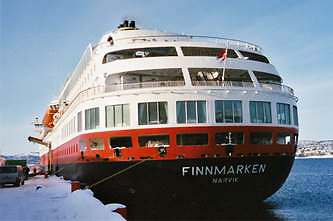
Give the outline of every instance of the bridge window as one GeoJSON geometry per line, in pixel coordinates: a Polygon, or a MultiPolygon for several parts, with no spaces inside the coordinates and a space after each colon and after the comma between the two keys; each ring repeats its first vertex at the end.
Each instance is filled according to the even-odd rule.
{"type": "Polygon", "coordinates": [[[99,108],[97,107],[95,108],[93,108],[85,110],[85,128],[86,130],[93,129],[97,128],[99,125],[99,108]]]}
{"type": "Polygon", "coordinates": [[[291,144],[291,134],[287,133],[279,133],[278,132],[277,137],[276,143],[279,144],[291,144]]]}
{"type": "Polygon", "coordinates": [[[249,74],[247,70],[237,69],[225,69],[223,72],[223,68],[189,68],[190,78],[191,76],[192,84],[195,86],[219,86],[223,85],[232,86],[237,86],[242,87],[246,86],[250,87],[253,86],[252,81],[249,74]]]}
{"type": "Polygon", "coordinates": [[[242,121],[242,103],[241,101],[233,100],[216,100],[215,103],[215,115],[216,123],[241,123],[242,121]]]}
{"type": "Polygon", "coordinates": [[[268,132],[254,132],[256,133],[251,133],[250,136],[251,144],[272,144],[272,133],[268,132]]]}
{"type": "MultiPolygon", "coordinates": [[[[184,56],[209,56],[216,57],[218,56],[220,52],[225,50],[225,48],[216,48],[198,47],[181,47],[183,52],[184,56]]],[[[233,49],[228,49],[227,56],[229,58],[238,58],[238,56],[233,49]]]]}
{"type": "MultiPolygon", "coordinates": [[[[224,144],[228,144],[229,142],[229,132],[222,132],[220,133],[216,133],[215,136],[215,142],[217,145],[224,144]]],[[[243,138],[243,133],[239,132],[231,132],[230,136],[231,138],[231,143],[234,144],[242,144],[244,143],[243,138]]]]}
{"type": "Polygon", "coordinates": [[[185,85],[182,70],[178,68],[172,68],[168,69],[159,69],[141,70],[119,73],[108,75],[105,81],[106,88],[106,92],[122,90],[135,89],[143,88],[160,87],[182,86],[185,85]]]}
{"type": "Polygon", "coordinates": [[[150,148],[151,147],[155,147],[162,144],[163,145],[169,145],[169,135],[143,135],[138,137],[139,145],[141,147],[146,147],[150,148]]]}
{"type": "Polygon", "coordinates": [[[128,148],[132,147],[132,141],[130,136],[117,136],[115,137],[110,137],[110,146],[111,148],[124,147],[128,148]]]}
{"type": "Polygon", "coordinates": [[[298,114],[297,107],[295,106],[293,106],[293,117],[294,125],[298,126],[298,114]]]}
{"type": "Polygon", "coordinates": [[[240,52],[243,56],[249,60],[259,61],[260,62],[269,63],[269,61],[265,56],[258,54],[245,51],[240,51],[240,52]]]}
{"type": "Polygon", "coordinates": [[[104,143],[102,138],[91,138],[89,139],[90,149],[93,150],[103,150],[104,148],[104,143]]]}
{"type": "Polygon", "coordinates": [[[167,102],[150,102],[146,103],[139,103],[138,106],[138,119],[139,125],[158,124],[166,124],[168,120],[168,107],[167,102]]]}
{"type": "Polygon", "coordinates": [[[271,104],[270,102],[258,101],[250,101],[250,111],[251,123],[272,123],[271,110],[271,104]]]}
{"type": "Polygon", "coordinates": [[[102,63],[106,63],[111,62],[117,60],[126,59],[137,58],[152,57],[173,56],[177,56],[176,48],[172,47],[154,47],[152,48],[144,48],[128,49],[107,53],[104,57],[102,63]]]}
{"type": "Polygon", "coordinates": [[[196,133],[194,134],[177,134],[176,137],[176,142],[178,146],[207,146],[208,144],[208,134],[206,133],[196,133]]]}
{"type": "Polygon", "coordinates": [[[288,104],[281,103],[277,103],[277,116],[278,124],[291,124],[290,115],[290,105],[288,104]]]}
{"type": "Polygon", "coordinates": [[[177,123],[206,123],[207,119],[206,114],[206,101],[178,101],[177,100],[176,105],[177,123]]]}
{"type": "Polygon", "coordinates": [[[281,85],[280,84],[282,83],[282,80],[280,76],[268,73],[256,71],[253,71],[253,72],[257,79],[259,83],[277,84],[281,85]]]}
{"type": "Polygon", "coordinates": [[[130,124],[130,118],[129,105],[127,104],[121,104],[117,105],[113,105],[107,106],[105,107],[106,121],[106,127],[116,127],[129,126],[130,124]]]}

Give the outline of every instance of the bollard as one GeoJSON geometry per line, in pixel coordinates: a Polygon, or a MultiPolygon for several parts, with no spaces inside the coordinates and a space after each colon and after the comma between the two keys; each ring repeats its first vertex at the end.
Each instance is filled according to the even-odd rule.
{"type": "Polygon", "coordinates": [[[73,192],[80,189],[80,181],[71,181],[71,192],[73,192]]]}
{"type": "Polygon", "coordinates": [[[113,211],[119,214],[124,218],[127,219],[127,207],[126,206],[122,208],[118,208],[113,211]]]}

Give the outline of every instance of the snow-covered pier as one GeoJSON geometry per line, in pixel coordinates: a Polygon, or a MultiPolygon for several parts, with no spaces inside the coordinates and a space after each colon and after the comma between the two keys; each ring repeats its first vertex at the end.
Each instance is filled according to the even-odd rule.
{"type": "Polygon", "coordinates": [[[70,181],[66,181],[58,177],[51,176],[46,179],[42,176],[35,176],[26,181],[24,186],[16,187],[7,186],[0,188],[0,220],[32,220],[36,221],[43,220],[72,220],[70,221],[93,220],[124,221],[125,220],[122,216],[115,212],[112,212],[120,205],[116,204],[111,204],[105,205],[97,199],[93,197],[93,192],[89,190],[78,190],[71,193],[71,186],[70,181]]]}

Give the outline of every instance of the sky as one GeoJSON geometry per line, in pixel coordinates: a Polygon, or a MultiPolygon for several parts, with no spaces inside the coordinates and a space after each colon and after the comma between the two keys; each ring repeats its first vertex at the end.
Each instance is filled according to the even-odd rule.
{"type": "Polygon", "coordinates": [[[42,118],[50,101],[55,98],[67,76],[72,72],[87,44],[96,42],[104,33],[114,30],[125,18],[135,19],[138,26],[166,31],[197,35],[206,35],[239,39],[260,45],[266,55],[282,76],[285,84],[293,88],[299,100],[298,106],[301,140],[322,140],[333,139],[333,74],[332,70],[333,46],[333,0],[303,0],[267,1],[257,0],[245,1],[207,0],[203,1],[177,0],[162,1],[158,0],[126,1],[100,0],[91,1],[87,0],[0,0],[0,148],[0,154],[28,153],[38,151],[38,146],[27,141],[28,136],[38,134],[33,129],[32,120],[36,117],[42,118]]]}

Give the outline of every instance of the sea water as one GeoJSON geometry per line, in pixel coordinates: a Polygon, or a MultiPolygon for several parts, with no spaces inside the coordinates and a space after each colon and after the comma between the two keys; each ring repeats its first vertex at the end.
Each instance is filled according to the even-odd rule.
{"type": "MultiPolygon", "coordinates": [[[[271,218],[278,220],[333,220],[333,158],[324,159],[296,159],[290,174],[287,180],[281,189],[271,197],[264,202],[269,205],[267,211],[271,213],[271,218]]],[[[251,217],[255,219],[257,217],[251,217]]]]}
{"type": "Polygon", "coordinates": [[[218,206],[211,211],[204,209],[190,209],[173,210],[168,207],[161,211],[157,211],[154,217],[151,216],[151,211],[142,211],[144,216],[134,213],[130,220],[158,220],[162,221],[169,220],[198,220],[202,221],[223,220],[274,220],[281,221],[298,220],[302,221],[323,220],[333,220],[333,158],[326,158],[317,159],[309,158],[307,159],[296,159],[288,178],[282,187],[272,196],[264,201],[259,203],[243,204],[240,202],[235,205],[229,206],[218,206]]]}

